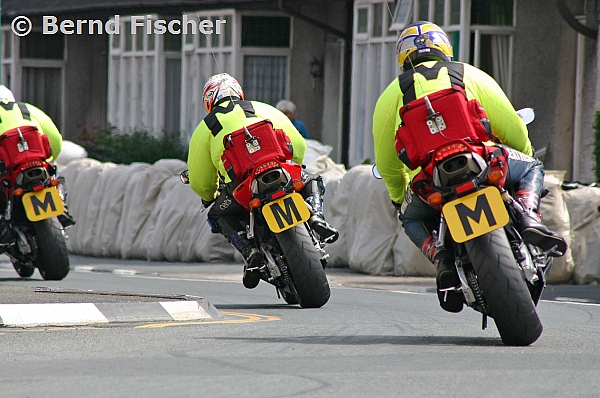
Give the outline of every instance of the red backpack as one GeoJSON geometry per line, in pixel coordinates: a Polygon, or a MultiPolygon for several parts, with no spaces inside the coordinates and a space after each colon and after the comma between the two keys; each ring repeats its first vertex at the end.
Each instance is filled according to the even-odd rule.
{"type": "MultiPolygon", "coordinates": [[[[433,93],[418,99],[414,99],[414,87],[409,84],[413,82],[412,73],[407,79],[406,74],[401,75],[401,88],[405,96],[405,104],[400,110],[400,115],[402,122],[397,131],[395,141],[396,151],[400,160],[412,170],[426,165],[430,160],[431,153],[436,149],[451,141],[464,140],[474,144],[491,140],[491,133],[488,120],[484,110],[477,100],[467,100],[462,79],[462,64],[439,62],[438,67],[432,70],[427,68],[424,74],[427,78],[437,74],[442,66],[448,67],[449,73],[453,86],[433,93]]],[[[416,67],[418,73],[422,71],[416,67]]]]}
{"type": "Polygon", "coordinates": [[[228,175],[232,181],[241,181],[245,179],[253,168],[270,160],[277,160],[281,162],[292,159],[293,155],[293,150],[291,142],[286,133],[280,129],[274,129],[272,123],[268,120],[264,120],[242,128],[224,136],[223,142],[225,149],[221,158],[228,175]]]}
{"type": "Polygon", "coordinates": [[[40,133],[35,126],[22,126],[7,131],[0,136],[0,160],[4,165],[5,170],[9,170],[18,165],[34,160],[44,161],[52,156],[52,152],[49,140],[47,136],[40,133]]]}

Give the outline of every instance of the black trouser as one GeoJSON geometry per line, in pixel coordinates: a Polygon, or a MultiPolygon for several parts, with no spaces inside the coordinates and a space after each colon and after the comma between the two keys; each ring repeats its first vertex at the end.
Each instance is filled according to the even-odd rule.
{"type": "Polygon", "coordinates": [[[246,230],[241,221],[249,222],[249,214],[244,207],[239,204],[233,196],[233,191],[240,184],[237,182],[231,182],[224,185],[224,188],[214,202],[208,213],[208,220],[213,232],[223,234],[226,238],[230,238],[233,233],[246,230]]]}
{"type": "MultiPolygon", "coordinates": [[[[233,196],[233,192],[240,182],[231,182],[226,184],[208,212],[208,218],[211,229],[215,232],[223,234],[226,238],[230,238],[232,234],[245,230],[243,222],[247,224],[249,221],[249,214],[247,210],[237,202],[233,196]]],[[[311,205],[313,212],[322,213],[322,200],[321,198],[325,191],[323,182],[321,177],[309,175],[303,172],[303,179],[306,184],[305,188],[300,192],[303,197],[311,205]]]]}

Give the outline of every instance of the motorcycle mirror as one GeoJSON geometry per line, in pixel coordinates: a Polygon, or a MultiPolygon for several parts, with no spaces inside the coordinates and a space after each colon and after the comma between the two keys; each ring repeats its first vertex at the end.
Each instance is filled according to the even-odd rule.
{"type": "Polygon", "coordinates": [[[532,122],[535,118],[535,113],[533,108],[524,108],[517,111],[518,116],[519,115],[526,125],[532,122]]]}
{"type": "Polygon", "coordinates": [[[382,177],[378,171],[377,166],[375,165],[373,165],[372,169],[372,173],[375,178],[378,179],[382,179],[382,177]]]}
{"type": "Polygon", "coordinates": [[[189,177],[188,170],[184,170],[180,175],[180,179],[183,184],[189,184],[189,177]]]}

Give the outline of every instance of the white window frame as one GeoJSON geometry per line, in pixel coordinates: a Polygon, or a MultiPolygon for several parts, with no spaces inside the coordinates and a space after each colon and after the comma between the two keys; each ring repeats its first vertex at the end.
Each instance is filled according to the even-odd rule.
{"type": "Polygon", "coordinates": [[[352,87],[350,121],[349,165],[353,166],[362,163],[368,159],[374,161],[374,154],[372,130],[372,117],[376,101],[379,95],[398,74],[398,70],[395,53],[396,34],[387,34],[388,22],[392,21],[394,10],[386,8],[388,1],[380,0],[357,0],[354,5],[354,14],[352,64],[352,87]],[[382,23],[382,35],[378,37],[372,37],[374,13],[374,7],[376,3],[383,4],[382,12],[384,16],[382,23]],[[367,33],[358,33],[358,10],[367,8],[367,33]],[[360,61],[358,52],[360,46],[366,46],[366,76],[358,67],[360,61]],[[380,58],[376,60],[373,54],[377,47],[380,47],[380,58]],[[364,114],[364,118],[360,120],[359,115],[364,114]],[[369,77],[373,77],[377,81],[372,81],[369,77]]]}
{"type": "Polygon", "coordinates": [[[270,17],[289,17],[290,21],[290,40],[289,47],[274,48],[268,47],[242,47],[241,40],[241,28],[240,31],[240,39],[238,43],[238,50],[239,56],[237,60],[237,69],[239,72],[239,80],[243,88],[244,86],[243,78],[244,64],[244,60],[246,56],[282,56],[286,57],[286,84],[284,98],[288,98],[289,96],[291,83],[290,82],[291,67],[290,62],[292,52],[294,36],[294,18],[282,13],[274,12],[260,12],[246,11],[238,13],[236,23],[237,26],[242,26],[242,18],[245,16],[270,17]]]}
{"type": "Polygon", "coordinates": [[[12,91],[17,101],[23,101],[22,94],[22,81],[23,69],[28,67],[37,68],[60,69],[61,81],[61,100],[60,123],[56,123],[60,131],[64,131],[65,119],[65,89],[66,85],[65,78],[65,69],[66,63],[65,58],[66,46],[65,44],[62,60],[54,59],[32,59],[20,57],[20,37],[12,33],[11,26],[2,26],[3,41],[5,37],[3,33],[8,32],[8,37],[11,38],[11,58],[4,58],[4,47],[2,47],[2,52],[0,56],[2,60],[2,85],[5,81],[4,70],[4,66],[9,66],[11,70],[11,80],[9,89],[12,91]]]}
{"type": "Polygon", "coordinates": [[[180,129],[188,142],[196,127],[206,115],[202,99],[202,91],[208,77],[214,73],[209,73],[204,78],[198,75],[200,62],[206,63],[202,69],[219,73],[226,72],[237,78],[239,69],[237,48],[239,47],[238,16],[234,9],[216,9],[184,13],[188,19],[202,20],[207,19],[214,20],[227,18],[231,29],[231,45],[224,45],[224,36],[219,36],[219,47],[208,45],[213,38],[209,35],[205,36],[208,42],[206,47],[199,47],[199,38],[202,33],[197,32],[193,37],[192,43],[186,43],[185,35],[183,41],[181,62],[182,68],[181,107],[180,129]],[[231,58],[230,64],[233,70],[224,70],[224,60],[226,56],[231,58]],[[188,61],[197,66],[191,71],[188,61]],[[215,57],[219,66],[214,65],[215,57]],[[212,65],[206,65],[207,61],[212,65]]]}
{"type": "MultiPolygon", "coordinates": [[[[135,40],[136,36],[132,35],[132,51],[125,51],[125,45],[127,24],[132,19],[129,15],[120,18],[120,26],[121,34],[111,36],[109,44],[108,93],[108,123],[122,132],[129,133],[139,129],[146,129],[149,134],[157,135],[161,133],[164,128],[164,103],[165,99],[163,94],[165,82],[164,75],[165,68],[164,35],[157,34],[147,35],[143,27],[137,27],[136,35],[143,35],[143,50],[136,50],[135,40]],[[123,67],[128,59],[131,63],[131,67],[127,74],[123,72],[123,67]],[[150,40],[154,40],[154,49],[148,51],[150,40]],[[131,89],[126,99],[125,88],[128,83],[131,89]],[[113,48],[114,40],[119,40],[119,48],[113,48]],[[137,73],[138,66],[141,62],[142,68],[142,74],[137,73]],[[120,66],[118,76],[115,69],[117,61],[120,66]],[[140,83],[142,90],[141,95],[136,89],[140,83]],[[152,63],[152,74],[147,72],[152,63]],[[129,111],[124,113],[126,103],[129,111]],[[118,94],[116,90],[117,82],[119,86],[118,94]],[[147,84],[152,79],[153,85],[147,84]],[[137,117],[141,110],[141,118],[137,117]]],[[[160,19],[158,15],[149,15],[152,20],[160,19]]]]}
{"type": "MultiPolygon", "coordinates": [[[[470,20],[471,0],[460,0],[460,24],[450,24],[451,10],[451,0],[445,0],[444,5],[444,22],[440,27],[447,33],[460,32],[460,38],[459,53],[454,55],[454,60],[469,63],[480,68],[480,57],[481,51],[479,42],[482,35],[489,35],[508,36],[509,40],[507,55],[507,81],[502,86],[509,99],[511,98],[512,90],[514,35],[516,31],[516,26],[517,0],[513,1],[513,17],[512,26],[472,25],[470,20]],[[474,55],[472,61],[470,58],[471,34],[474,34],[474,55]]],[[[412,22],[418,19],[420,5],[418,0],[412,0],[412,9],[410,12],[409,21],[412,22]]],[[[435,9],[435,0],[429,0],[428,16],[428,20],[434,21],[435,9]]],[[[405,28],[395,24],[392,28],[400,30],[405,28]]]]}

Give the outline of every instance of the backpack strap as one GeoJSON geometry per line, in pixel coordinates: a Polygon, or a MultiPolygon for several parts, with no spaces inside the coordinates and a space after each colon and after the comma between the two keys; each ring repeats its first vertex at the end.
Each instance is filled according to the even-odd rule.
{"type": "Polygon", "coordinates": [[[252,104],[250,101],[234,100],[229,102],[227,106],[223,107],[217,104],[213,110],[204,119],[204,121],[214,137],[215,137],[220,133],[223,128],[216,115],[218,113],[226,114],[230,112],[234,109],[235,105],[239,105],[242,109],[244,111],[245,117],[254,117],[256,114],[252,104]]]}
{"type": "Polygon", "coordinates": [[[414,74],[418,73],[425,77],[428,80],[437,79],[440,71],[443,67],[447,68],[452,87],[453,86],[457,85],[463,89],[465,88],[463,79],[464,73],[464,65],[460,63],[450,62],[438,62],[430,68],[428,68],[422,65],[418,65],[414,68],[403,73],[398,77],[400,88],[403,94],[403,104],[405,105],[416,99],[416,95],[414,85],[414,74]]]}

